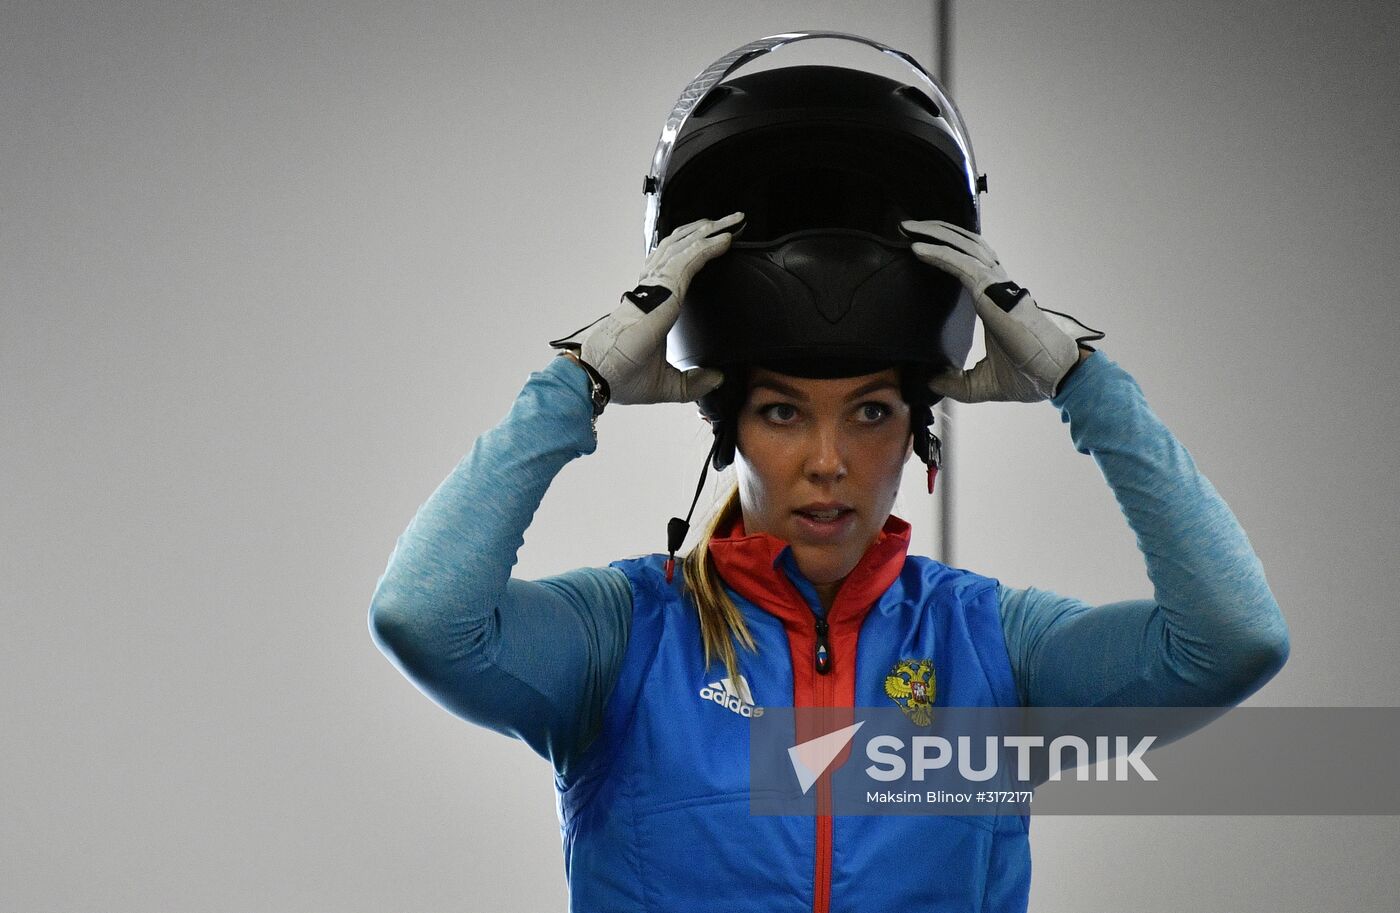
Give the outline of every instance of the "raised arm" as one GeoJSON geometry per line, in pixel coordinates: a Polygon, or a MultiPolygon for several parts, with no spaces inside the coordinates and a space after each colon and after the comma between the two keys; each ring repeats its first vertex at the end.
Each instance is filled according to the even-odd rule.
{"type": "Polygon", "coordinates": [[[531,376],[504,422],[478,439],[471,451],[425,503],[400,538],[370,605],[369,626],[378,645],[419,688],[448,710],[468,720],[521,739],[551,761],[560,776],[601,731],[602,713],[625,651],[631,618],[631,590],[623,573],[614,569],[584,569],[535,582],[510,578],[523,535],[555,474],[570,460],[596,449],[593,421],[605,402],[644,403],[695,400],[724,379],[718,371],[697,369],[682,373],[665,361],[665,341],[690,280],[705,263],[726,251],[743,216],[737,213],[720,220],[700,220],[676,229],[647,257],[640,282],[612,312],[575,334],[552,343],[568,354],[531,376]]]}
{"type": "Polygon", "coordinates": [[[1136,381],[1100,351],[1087,358],[1070,376],[1052,402],[1060,409],[1078,451],[1094,457],[1135,534],[1154,588],[1154,599],[1116,602],[1096,607],[1042,590],[1000,587],[1001,612],[1017,684],[1024,702],[1036,706],[1234,706],[1262,686],[1285,663],[1289,648],[1287,628],[1251,544],[1231,511],[1182,446],[1148,406],[1136,381]]]}
{"type": "Polygon", "coordinates": [[[1000,608],[1011,662],[1022,701],[1035,706],[1230,706],[1244,699],[1277,672],[1288,656],[1288,631],[1255,555],[1237,521],[1187,453],[1148,407],[1134,379],[1105,356],[1082,344],[1103,337],[1068,315],[1042,309],[1026,290],[1010,280],[994,252],[980,236],[942,221],[903,222],[918,258],[957,277],[971,293],[986,332],[987,356],[969,371],[957,367],[930,381],[934,390],[962,402],[1052,400],[1061,410],[1078,450],[1095,458],[1139,541],[1155,591],[1154,598],[1095,606],[1039,590],[1000,589],[1000,608]]]}
{"type": "Polygon", "coordinates": [[[369,621],[376,642],[414,684],[447,710],[467,720],[522,739],[562,771],[600,725],[602,707],[625,647],[630,618],[630,591],[624,576],[614,569],[583,569],[535,582],[510,579],[523,536],[552,479],[567,462],[596,448],[588,381],[582,367],[558,357],[543,370],[532,374],[504,421],[478,438],[471,450],[419,510],[399,539],[371,602],[369,621]]]}

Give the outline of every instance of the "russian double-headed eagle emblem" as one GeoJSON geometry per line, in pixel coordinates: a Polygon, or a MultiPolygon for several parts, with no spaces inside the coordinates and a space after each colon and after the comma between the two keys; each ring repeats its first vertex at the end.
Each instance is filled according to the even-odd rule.
{"type": "Polygon", "coordinates": [[[932,662],[927,659],[903,659],[897,663],[885,680],[884,685],[885,692],[917,726],[928,726],[932,717],[932,707],[936,694],[935,676],[932,662]]]}

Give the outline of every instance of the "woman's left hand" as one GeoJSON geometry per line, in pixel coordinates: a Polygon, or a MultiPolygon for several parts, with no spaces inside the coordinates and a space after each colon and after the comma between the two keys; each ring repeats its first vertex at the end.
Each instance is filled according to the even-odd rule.
{"type": "Polygon", "coordinates": [[[961,402],[1006,401],[1033,402],[1052,397],[1080,356],[1080,342],[1102,339],[1105,334],[1088,327],[1071,316],[1039,307],[1027,291],[1010,280],[993,251],[979,235],[943,221],[904,221],[900,228],[913,239],[912,250],[921,261],[957,277],[972,295],[976,310],[984,324],[987,355],[967,372],[959,366],[930,380],[933,391],[961,402]]]}

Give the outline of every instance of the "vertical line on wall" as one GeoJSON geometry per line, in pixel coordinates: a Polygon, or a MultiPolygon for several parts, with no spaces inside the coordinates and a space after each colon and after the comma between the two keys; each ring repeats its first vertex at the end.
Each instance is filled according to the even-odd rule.
{"type": "MultiPolygon", "coordinates": [[[[935,524],[938,531],[938,540],[935,557],[943,563],[951,566],[954,562],[954,515],[955,501],[953,487],[956,477],[952,470],[955,462],[954,427],[955,402],[945,398],[940,404],[943,420],[934,426],[941,440],[943,461],[934,500],[935,524]]],[[[953,76],[952,0],[933,0],[934,37],[936,77],[951,97],[954,93],[953,76]]]]}

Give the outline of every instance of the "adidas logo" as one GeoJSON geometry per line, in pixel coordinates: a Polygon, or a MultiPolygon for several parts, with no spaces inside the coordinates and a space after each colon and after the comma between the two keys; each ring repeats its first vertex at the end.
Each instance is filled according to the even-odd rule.
{"type": "Polygon", "coordinates": [[[744,676],[739,675],[737,685],[727,677],[700,689],[699,696],[704,700],[713,702],[733,712],[745,717],[758,717],[763,715],[764,708],[755,706],[749,686],[744,676]]]}

